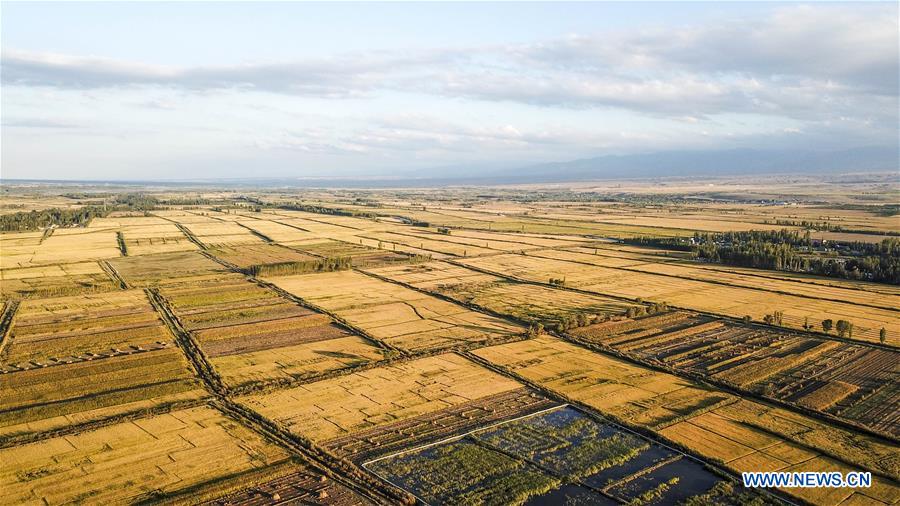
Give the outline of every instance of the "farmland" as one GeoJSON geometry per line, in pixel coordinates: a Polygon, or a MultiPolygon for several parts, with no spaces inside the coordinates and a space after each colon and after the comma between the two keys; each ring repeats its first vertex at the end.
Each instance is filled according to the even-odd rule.
{"type": "Polygon", "coordinates": [[[19,306],[8,342],[3,350],[3,363],[13,368],[29,369],[67,360],[79,360],[91,353],[119,353],[170,341],[172,337],[159,317],[154,311],[143,290],[131,290],[72,296],[25,300],[19,306]]]}
{"type": "Polygon", "coordinates": [[[307,276],[292,276],[272,278],[274,284],[337,315],[376,338],[400,349],[409,351],[442,349],[512,339],[526,330],[509,322],[471,310],[417,291],[354,272],[336,272],[307,276]]]}
{"type": "MultiPolygon", "coordinates": [[[[891,218],[844,204],[781,206],[665,199],[658,189],[636,185],[637,198],[546,189],[346,190],[148,191],[156,207],[99,214],[81,224],[0,233],[0,499],[5,503],[376,504],[729,504],[900,504],[900,396],[898,359],[900,291],[895,284],[700,261],[689,251],[651,242],[653,238],[689,237],[695,232],[803,229],[802,221],[819,223],[815,234],[848,234],[859,240],[895,232],[891,218]],[[872,471],[872,488],[784,488],[762,493],[741,486],[741,471],[872,471]]],[[[20,201],[39,210],[41,203],[26,194],[20,201]]],[[[821,254],[842,259],[843,249],[821,254]]]]}
{"type": "Polygon", "coordinates": [[[0,493],[6,504],[44,502],[52,504],[86,501],[105,503],[121,503],[152,499],[159,500],[185,490],[226,479],[234,479],[270,467],[289,464],[288,454],[210,408],[193,408],[138,420],[120,423],[70,436],[52,438],[18,447],[0,450],[0,456],[5,463],[12,463],[0,475],[0,493]]]}
{"type": "Polygon", "coordinates": [[[679,453],[652,443],[619,427],[592,418],[570,407],[562,406],[473,431],[462,438],[374,460],[366,466],[413,491],[426,502],[437,503],[459,500],[464,503],[509,504],[550,501],[571,497],[593,504],[616,504],[646,497],[669,502],[681,501],[708,493],[726,483],[717,475],[679,453]]]}
{"type": "Polygon", "coordinates": [[[530,255],[496,255],[488,257],[460,260],[466,265],[530,281],[545,282],[550,279],[562,279],[567,287],[598,294],[635,300],[641,298],[645,300],[662,301],[675,306],[737,318],[749,316],[754,320],[763,320],[766,315],[779,311],[783,313],[783,325],[794,328],[802,328],[805,323],[811,322],[816,325],[827,319],[848,319],[857,325],[851,338],[863,341],[878,342],[880,328],[891,329],[888,338],[892,345],[900,344],[900,329],[896,326],[897,310],[810,297],[736,285],[715,283],[694,279],[639,272],[595,265],[580,261],[560,260],[530,255]]]}
{"type": "Polygon", "coordinates": [[[257,394],[238,399],[241,403],[284,425],[290,430],[326,446],[333,440],[333,446],[347,447],[345,437],[370,430],[522,388],[520,384],[497,375],[453,354],[446,354],[378,368],[269,393],[257,394]]]}
{"type": "MultiPolygon", "coordinates": [[[[887,475],[870,491],[877,500],[893,503],[900,489],[896,481],[900,471],[889,456],[895,454],[896,446],[884,441],[859,435],[824,424],[798,414],[746,400],[665,374],[651,371],[548,337],[480,349],[475,354],[528,380],[591,408],[628,426],[653,430],[671,442],[738,472],[754,469],[782,470],[804,470],[820,461],[832,461],[840,455],[842,468],[873,469],[887,475]]],[[[815,490],[790,489],[792,493],[814,502],[825,499],[815,490]]],[[[845,498],[853,493],[848,489],[845,498]]]]}
{"type": "Polygon", "coordinates": [[[33,267],[3,269],[0,273],[2,284],[0,288],[0,293],[9,296],[21,297],[26,296],[48,296],[107,291],[117,288],[115,283],[99,262],[77,262],[73,263],[33,267]]]}
{"type": "Polygon", "coordinates": [[[896,435],[900,434],[896,410],[889,408],[897,405],[898,363],[900,359],[895,351],[873,349],[858,345],[813,338],[794,332],[773,330],[720,321],[692,314],[675,312],[641,318],[595,324],[571,331],[576,336],[614,348],[618,351],[679,370],[687,371],[814,410],[826,412],[896,435]]]}
{"type": "Polygon", "coordinates": [[[237,387],[257,382],[266,382],[312,376],[333,370],[346,368],[383,358],[383,350],[362,338],[351,334],[334,324],[331,318],[300,306],[263,287],[241,278],[228,277],[220,279],[206,280],[179,287],[171,286],[162,288],[160,292],[184,327],[195,339],[213,367],[228,385],[237,387]]]}
{"type": "Polygon", "coordinates": [[[0,386],[0,435],[5,437],[33,434],[171,404],[187,402],[205,397],[205,393],[192,373],[184,356],[174,345],[174,337],[156,314],[142,290],[46,299],[32,299],[21,303],[16,313],[14,326],[2,351],[2,382],[0,386]]]}
{"type": "Polygon", "coordinates": [[[432,262],[418,265],[366,269],[371,273],[424,290],[446,296],[464,304],[471,304],[533,324],[541,323],[548,327],[558,325],[561,321],[573,319],[578,315],[590,315],[594,317],[623,313],[632,304],[616,299],[575,292],[563,291],[543,286],[511,282],[506,279],[442,262],[432,262]]]}

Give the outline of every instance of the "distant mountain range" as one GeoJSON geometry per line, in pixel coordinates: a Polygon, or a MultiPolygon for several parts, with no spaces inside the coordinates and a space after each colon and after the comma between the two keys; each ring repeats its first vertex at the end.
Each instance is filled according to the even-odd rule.
{"type": "Polygon", "coordinates": [[[900,153],[897,148],[867,147],[832,152],[740,149],[717,151],[674,151],[618,156],[607,156],[556,163],[548,163],[498,171],[488,176],[492,178],[538,182],[673,177],[720,176],[775,174],[813,174],[874,171],[900,171],[900,153]]]}
{"type": "MultiPolygon", "coordinates": [[[[65,181],[69,183],[95,184],[99,182],[110,184],[176,186],[321,187],[372,188],[397,187],[419,187],[543,183],[608,180],[771,175],[829,175],[845,173],[881,172],[895,171],[900,175],[900,150],[896,147],[864,147],[837,151],[736,149],[715,151],[668,151],[645,154],[611,155],[563,162],[545,163],[515,167],[490,163],[468,164],[402,171],[380,175],[344,177],[301,177],[207,178],[188,180],[108,181],[65,181]]],[[[64,181],[42,181],[46,183],[60,183],[64,181]]],[[[18,182],[6,179],[7,183],[18,182]]]]}

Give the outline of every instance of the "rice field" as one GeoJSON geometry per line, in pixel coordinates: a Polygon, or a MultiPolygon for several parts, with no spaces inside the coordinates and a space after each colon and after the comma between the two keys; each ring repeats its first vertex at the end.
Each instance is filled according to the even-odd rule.
{"type": "Polygon", "coordinates": [[[62,504],[84,502],[103,504],[157,501],[209,485],[221,486],[223,480],[263,480],[260,472],[290,464],[288,453],[267,442],[255,433],[208,407],[198,407],[116,424],[72,435],[54,437],[16,447],[0,449],[0,460],[6,464],[0,469],[0,501],[6,504],[62,504]]]}
{"type": "Polygon", "coordinates": [[[900,293],[881,293],[875,301],[870,291],[858,289],[859,283],[846,287],[840,286],[841,279],[828,285],[814,284],[769,277],[765,278],[721,269],[717,270],[706,269],[700,266],[669,262],[626,262],[620,265],[614,257],[605,256],[609,250],[594,250],[587,248],[576,248],[569,250],[546,251],[536,252],[535,256],[588,263],[604,267],[625,268],[639,272],[677,277],[693,280],[724,284],[739,287],[759,289],[817,299],[828,299],[863,305],[871,305],[900,312],[900,293]],[[594,255],[593,250],[604,254],[604,256],[594,255]]]}
{"type": "Polygon", "coordinates": [[[247,269],[251,267],[275,264],[302,263],[314,263],[319,260],[318,257],[302,253],[286,247],[274,244],[262,244],[258,245],[227,246],[212,249],[208,252],[219,259],[243,269],[247,269]]]}
{"type": "Polygon", "coordinates": [[[603,295],[653,301],[664,301],[674,306],[739,318],[749,316],[756,321],[762,321],[767,314],[782,311],[784,325],[796,329],[802,329],[805,322],[817,326],[825,319],[845,319],[854,323],[855,329],[851,339],[878,343],[880,328],[887,328],[887,343],[893,346],[900,345],[900,328],[897,323],[897,311],[845,302],[817,299],[750,288],[625,270],[528,255],[505,255],[459,260],[467,265],[528,280],[546,283],[551,278],[564,279],[565,286],[603,295]]]}
{"type": "Polygon", "coordinates": [[[251,384],[308,378],[327,372],[361,365],[384,358],[384,350],[334,324],[331,318],[300,306],[246,279],[234,278],[225,280],[198,281],[187,285],[163,287],[160,292],[168,302],[177,318],[198,343],[213,367],[227,384],[233,387],[243,387],[251,384]]]}
{"type": "Polygon", "coordinates": [[[142,220],[140,218],[121,219],[122,223],[118,231],[121,235],[122,244],[128,256],[132,256],[197,250],[198,246],[188,239],[181,230],[173,224],[157,218],[152,224],[131,224],[131,220],[142,220]]]}
{"type": "Polygon", "coordinates": [[[46,432],[131,413],[138,413],[164,406],[199,400],[207,395],[190,369],[182,352],[173,345],[157,346],[128,354],[91,356],[77,361],[54,363],[43,367],[10,371],[5,369],[0,377],[0,439],[46,432]]]}
{"type": "MultiPolygon", "coordinates": [[[[698,201],[661,204],[595,200],[589,188],[568,202],[562,190],[480,189],[458,188],[432,199],[432,190],[174,191],[159,196],[183,201],[151,211],[115,212],[79,227],[0,234],[0,502],[7,504],[129,503],[362,505],[402,501],[404,489],[428,504],[550,504],[769,505],[780,501],[745,490],[735,480],[742,471],[873,471],[874,486],[864,489],[785,489],[780,492],[801,504],[900,504],[900,394],[898,365],[900,288],[892,285],[692,262],[681,252],[622,245],[610,238],[689,235],[696,231],[784,229],[775,220],[811,220],[872,232],[892,231],[894,218],[852,208],[728,204],[698,201]],[[853,333],[835,340],[819,334],[824,319],[852,321],[853,333]],[[365,214],[352,216],[280,209],[298,203],[365,214]],[[782,326],[760,324],[775,312],[782,313],[782,326]],[[651,314],[634,311],[658,301],[651,314]]],[[[820,232],[863,239],[870,233],[820,232]]]]}
{"type": "Polygon", "coordinates": [[[411,259],[409,255],[397,252],[389,249],[375,247],[361,243],[355,244],[350,242],[326,240],[295,245],[296,249],[318,257],[335,258],[350,258],[352,266],[359,268],[364,268],[403,263],[408,263],[411,259]]]}
{"type": "Polygon", "coordinates": [[[368,272],[413,286],[417,288],[449,297],[464,304],[473,304],[491,311],[534,324],[541,324],[548,328],[559,325],[562,321],[573,320],[580,315],[593,319],[621,314],[634,305],[617,299],[562,290],[531,284],[511,282],[501,278],[444,262],[431,262],[413,265],[367,269],[368,272]]]}
{"type": "Polygon", "coordinates": [[[625,319],[591,325],[573,330],[572,334],[592,342],[608,346],[638,359],[692,373],[806,408],[834,415],[895,436],[900,435],[900,402],[897,384],[900,379],[900,353],[890,350],[874,349],[861,345],[824,340],[801,333],[726,322],[685,312],[672,312],[635,319],[625,319]]]}
{"type": "MultiPolygon", "coordinates": [[[[718,463],[735,472],[765,469],[812,470],[817,458],[840,458],[847,469],[870,470],[883,475],[875,479],[878,485],[868,490],[873,497],[888,503],[894,502],[900,493],[897,481],[900,471],[895,458],[896,444],[855,433],[787,410],[757,403],[593,352],[551,337],[540,338],[479,349],[475,354],[526,379],[573,400],[583,403],[624,424],[649,429],[699,456],[718,463]]],[[[794,494],[797,489],[786,489],[787,493],[794,494]]],[[[844,489],[848,497],[853,490],[844,489]]]]}
{"type": "Polygon", "coordinates": [[[0,297],[5,298],[38,297],[108,291],[119,288],[98,262],[80,262],[75,263],[52,265],[37,267],[14,268],[0,270],[0,297]]]}
{"type": "Polygon", "coordinates": [[[9,342],[4,348],[0,358],[5,370],[24,370],[43,367],[60,362],[84,360],[97,354],[117,355],[172,342],[173,336],[156,313],[143,290],[120,291],[64,297],[27,299],[20,304],[12,325],[9,342]]]}
{"type": "Polygon", "coordinates": [[[152,286],[187,283],[202,279],[213,279],[227,275],[225,267],[197,252],[179,252],[135,257],[126,257],[113,260],[109,262],[116,272],[131,286],[152,286]]]}
{"type": "Polygon", "coordinates": [[[216,247],[249,244],[259,244],[264,242],[262,238],[255,234],[251,231],[233,222],[215,220],[211,220],[207,222],[202,222],[188,223],[183,225],[196,239],[206,246],[214,248],[216,247]]]}
{"type": "Polygon", "coordinates": [[[485,343],[513,338],[526,330],[508,322],[408,288],[351,271],[270,278],[271,282],[283,289],[333,313],[376,338],[400,349],[413,351],[443,349],[485,343]]]}
{"type": "Polygon", "coordinates": [[[4,252],[0,259],[0,269],[8,269],[85,262],[116,258],[121,255],[117,242],[117,236],[115,230],[103,229],[71,228],[73,229],[55,229],[50,232],[0,233],[0,246],[4,252]]]}
{"type": "Polygon", "coordinates": [[[485,369],[455,354],[444,354],[385,366],[271,392],[238,397],[238,402],[283,425],[289,430],[322,444],[350,435],[451,408],[494,395],[521,389],[521,384],[485,369]]]}

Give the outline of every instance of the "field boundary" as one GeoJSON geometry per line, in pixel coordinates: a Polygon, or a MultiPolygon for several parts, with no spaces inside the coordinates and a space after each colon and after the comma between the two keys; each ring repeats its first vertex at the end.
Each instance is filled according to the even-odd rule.
{"type": "Polygon", "coordinates": [[[20,302],[13,299],[6,302],[0,315],[0,361],[5,361],[6,355],[7,347],[11,339],[11,333],[13,325],[13,320],[19,306],[20,302]]]}
{"type": "Polygon", "coordinates": [[[111,278],[114,283],[118,285],[120,289],[125,290],[131,288],[127,282],[113,266],[109,262],[105,260],[98,261],[98,263],[103,271],[111,278]]]}

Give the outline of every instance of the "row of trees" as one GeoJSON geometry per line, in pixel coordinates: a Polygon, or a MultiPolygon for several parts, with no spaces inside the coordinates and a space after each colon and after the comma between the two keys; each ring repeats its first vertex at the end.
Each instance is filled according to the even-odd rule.
{"type": "Polygon", "coordinates": [[[322,206],[297,203],[292,204],[286,204],[278,206],[280,209],[301,211],[306,212],[330,215],[355,217],[368,218],[375,218],[378,214],[371,212],[366,212],[349,209],[333,208],[322,206]]]}
{"type": "Polygon", "coordinates": [[[691,252],[694,258],[731,265],[782,271],[801,272],[839,278],[865,280],[900,285],[900,238],[890,237],[879,243],[847,242],[831,242],[828,251],[815,251],[809,231],[781,230],[694,234],[693,238],[642,238],[630,239],[625,242],[639,245],[659,247],[691,252]]]}
{"type": "Polygon", "coordinates": [[[37,230],[52,227],[73,227],[86,226],[93,218],[106,216],[113,211],[148,211],[154,209],[158,203],[157,199],[140,193],[118,195],[107,204],[97,205],[85,205],[81,207],[70,209],[56,208],[18,212],[4,215],[0,215],[0,231],[20,231],[37,230]]]}
{"type": "Polygon", "coordinates": [[[56,208],[41,210],[36,210],[0,215],[0,231],[23,231],[43,229],[53,226],[63,227],[86,226],[93,218],[107,216],[112,209],[104,206],[87,206],[76,209],[66,209],[56,208]]]}
{"type": "MultiPolygon", "coordinates": [[[[600,317],[594,314],[579,312],[579,313],[563,315],[544,322],[533,325],[529,328],[529,334],[541,333],[545,328],[560,332],[564,332],[573,329],[587,326],[605,320],[609,317],[600,317]]],[[[655,303],[651,303],[644,305],[642,301],[638,300],[638,305],[627,308],[625,315],[630,318],[650,315],[662,312],[668,311],[669,308],[666,302],[655,303]]]]}
{"type": "Polygon", "coordinates": [[[314,260],[286,262],[267,264],[252,265],[244,269],[244,272],[252,276],[266,276],[287,275],[314,272],[328,272],[352,269],[352,257],[348,256],[340,256],[338,257],[325,257],[314,260]]]}

